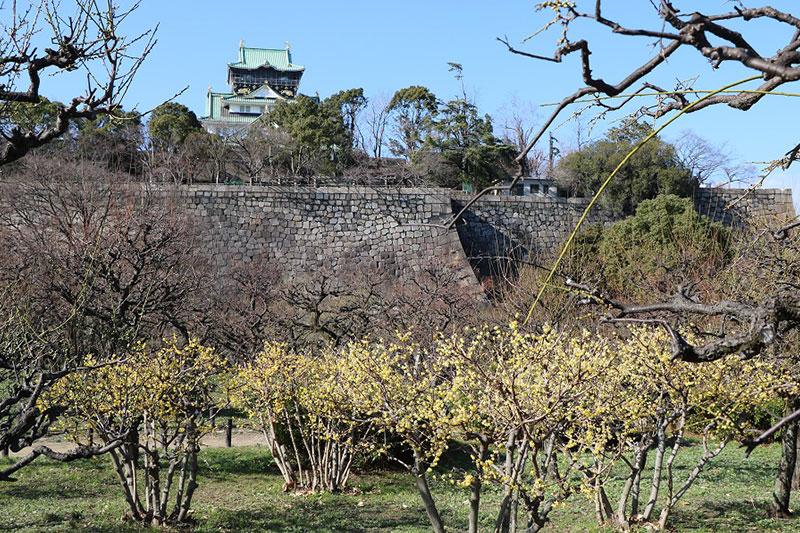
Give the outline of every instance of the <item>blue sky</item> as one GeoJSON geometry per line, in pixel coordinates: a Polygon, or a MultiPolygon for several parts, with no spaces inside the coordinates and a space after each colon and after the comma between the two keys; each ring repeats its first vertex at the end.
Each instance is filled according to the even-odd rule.
{"type": "MultiPolygon", "coordinates": [[[[570,57],[560,64],[536,61],[511,54],[495,38],[506,35],[514,45],[544,25],[552,14],[535,12],[533,1],[409,0],[403,2],[306,0],[302,2],[241,1],[228,3],[203,0],[145,0],[123,30],[130,36],[159,23],[157,47],[142,67],[124,103],[127,108],[150,109],[188,85],[188,89],[177,100],[202,115],[207,87],[226,91],[226,63],[236,60],[238,43],[242,38],[248,46],[281,47],[289,40],[294,62],[306,66],[300,92],[325,97],[341,89],[362,86],[369,97],[411,85],[425,85],[442,99],[453,97],[459,88],[448,69],[447,61],[463,64],[467,90],[484,112],[499,116],[514,101],[527,107],[559,100],[582,85],[577,57],[570,57]]],[[[690,130],[718,144],[724,144],[743,161],[763,161],[777,158],[800,140],[797,124],[800,98],[768,97],[748,113],[717,107],[685,117],[663,134],[668,140],[680,137],[682,130],[690,130]]],[[[592,42],[594,74],[615,83],[652,53],[650,39],[615,37],[607,29],[583,24],[570,34],[574,39],[584,35],[592,42]]],[[[670,89],[677,80],[698,76],[695,88],[712,89],[752,74],[736,66],[716,73],[706,62],[689,51],[678,55],[652,80],[670,89]]],[[[658,23],[648,0],[608,0],[605,15],[631,26],[652,26],[658,23]]],[[[791,37],[791,30],[756,21],[744,27],[755,44],[769,56],[791,37]]],[[[75,90],[76,77],[43,80],[45,95],[64,100],[75,90]]],[[[557,30],[538,35],[520,47],[530,52],[551,56],[558,36],[557,30]]],[[[794,187],[800,169],[773,175],[766,185],[776,187],[794,187]]],[[[730,10],[733,3],[720,0],[677,1],[678,8],[701,4],[709,10],[730,10]]],[[[574,124],[564,124],[554,133],[565,145],[574,144],[574,124]]],[[[799,11],[795,0],[775,0],[768,3],[779,9],[799,11]]],[[[608,124],[601,124],[591,132],[593,137],[600,136],[608,124]]],[[[590,11],[592,2],[578,0],[578,6],[590,11]]],[[[797,82],[780,90],[800,92],[797,82]]],[[[536,111],[539,121],[550,111],[546,108],[536,111]]]]}

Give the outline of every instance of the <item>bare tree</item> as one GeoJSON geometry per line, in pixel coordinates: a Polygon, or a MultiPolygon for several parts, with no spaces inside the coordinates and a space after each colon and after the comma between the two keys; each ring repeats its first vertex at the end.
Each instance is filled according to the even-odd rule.
{"type": "MultiPolygon", "coordinates": [[[[0,213],[0,259],[0,448],[18,451],[41,438],[64,409],[57,401],[45,407],[38,401],[45,390],[57,380],[81,368],[85,355],[94,353],[100,365],[112,363],[132,341],[159,338],[173,332],[186,339],[195,317],[203,315],[202,289],[207,281],[204,261],[195,244],[193,223],[181,206],[181,198],[151,193],[134,183],[124,184],[125,175],[111,175],[106,169],[33,156],[26,158],[18,181],[4,185],[0,213]]],[[[0,473],[1,480],[42,454],[59,458],[45,449],[34,449],[33,453],[0,473]]],[[[78,450],[68,458],[84,457],[108,448],[78,450]]],[[[107,443],[118,443],[125,435],[114,435],[107,443]]]]}
{"type": "Polygon", "coordinates": [[[362,142],[364,151],[372,155],[373,158],[380,160],[385,142],[386,129],[389,119],[389,113],[388,106],[391,98],[387,93],[383,93],[371,99],[370,99],[367,107],[362,113],[362,120],[365,126],[358,128],[362,133],[362,142]]]}
{"type": "MultiPolygon", "coordinates": [[[[650,2],[661,21],[651,28],[629,28],[603,15],[603,0],[587,1],[594,8],[588,12],[579,11],[575,4],[564,2],[543,2],[536,7],[540,10],[553,9],[556,18],[543,28],[558,27],[562,29],[556,50],[551,56],[532,53],[513,46],[506,37],[498,38],[513,53],[536,60],[561,63],[565,57],[575,53],[580,54],[581,74],[585,85],[560,101],[516,159],[520,171],[508,185],[487,187],[481,191],[457,213],[447,227],[452,227],[468,209],[484,195],[496,190],[511,190],[523,175],[521,165],[528,154],[566,108],[586,97],[594,97],[602,111],[613,111],[621,108],[646,89],[655,90],[662,94],[656,103],[637,110],[639,116],[662,117],[673,111],[691,113],[720,103],[746,112],[771,91],[784,84],[800,79],[800,18],[767,6],[756,8],[742,8],[740,2],[735,2],[733,11],[707,15],[701,12],[681,13],[670,0],[650,2]],[[749,69],[764,81],[755,90],[721,91],[698,98],[692,96],[698,93],[681,81],[676,90],[665,90],[649,82],[648,77],[680,49],[692,50],[704,57],[716,70],[734,64],[749,69]],[[594,75],[590,43],[585,39],[571,39],[570,30],[574,21],[592,21],[617,35],[625,37],[642,37],[654,39],[656,45],[651,58],[639,65],[632,65],[625,76],[615,84],[594,75]],[[749,23],[756,20],[773,24],[777,33],[778,29],[788,29],[793,33],[786,45],[771,56],[761,55],[741,33],[732,28],[737,23],[749,23]],[[603,98],[618,98],[621,102],[609,105],[603,98]],[[719,46],[712,45],[709,39],[722,41],[719,46]],[[634,88],[633,94],[622,94],[634,88]]],[[[787,168],[800,154],[800,143],[788,151],[778,163],[787,168]]]]}
{"type": "Polygon", "coordinates": [[[58,0],[35,0],[28,2],[13,2],[1,8],[9,12],[0,43],[0,165],[20,159],[31,150],[63,135],[69,127],[70,120],[81,118],[93,119],[100,114],[110,113],[118,108],[138,69],[155,44],[154,29],[135,37],[127,37],[119,33],[119,27],[140,4],[136,2],[122,10],[111,1],[75,0],[70,6],[58,0]],[[85,92],[66,103],[54,103],[55,109],[49,122],[35,126],[22,125],[16,117],[27,107],[42,104],[41,84],[43,76],[63,75],[77,70],[87,77],[85,92]],[[49,41],[50,45],[42,50],[38,44],[49,41]]]}
{"type": "MultiPolygon", "coordinates": [[[[499,125],[502,131],[502,136],[505,143],[516,148],[520,152],[526,149],[536,129],[536,107],[529,102],[522,102],[513,96],[501,112],[499,125]]],[[[547,158],[541,149],[532,148],[526,157],[521,160],[522,172],[526,176],[534,176],[539,177],[546,163],[547,158]]]]}
{"type": "Polygon", "coordinates": [[[269,124],[254,121],[245,132],[239,132],[228,136],[225,141],[229,146],[231,171],[240,179],[252,185],[256,183],[281,183],[281,177],[295,172],[293,155],[297,154],[297,161],[303,161],[303,156],[309,153],[296,143],[288,133],[269,124]]]}
{"type": "Polygon", "coordinates": [[[699,184],[719,183],[717,184],[746,183],[752,181],[755,175],[754,167],[739,163],[725,146],[715,146],[707,140],[689,131],[684,131],[679,140],[675,144],[677,157],[680,165],[689,171],[699,184]]]}

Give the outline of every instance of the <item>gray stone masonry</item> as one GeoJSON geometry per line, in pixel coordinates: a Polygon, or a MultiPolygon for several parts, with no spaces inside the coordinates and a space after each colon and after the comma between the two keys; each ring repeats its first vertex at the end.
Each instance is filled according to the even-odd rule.
{"type": "MultiPolygon", "coordinates": [[[[393,275],[405,280],[427,267],[440,266],[455,270],[461,285],[478,287],[472,267],[485,272],[487,258],[556,252],[573,229],[588,204],[588,199],[543,197],[487,196],[480,199],[451,230],[441,228],[472,196],[448,190],[431,188],[378,189],[359,187],[258,187],[198,185],[178,189],[162,189],[161,194],[182,194],[201,225],[201,241],[211,252],[216,265],[223,268],[263,258],[291,275],[319,270],[364,269],[393,275]]],[[[694,199],[698,211],[728,225],[744,227],[749,217],[794,216],[791,191],[767,189],[752,191],[701,188],[694,199]]],[[[616,220],[596,206],[589,214],[585,223],[608,225],[616,220]]]]}
{"type": "Polygon", "coordinates": [[[440,266],[456,270],[459,282],[466,286],[477,286],[477,281],[464,253],[456,230],[437,227],[452,216],[450,198],[440,190],[416,189],[374,189],[358,187],[256,187],[201,185],[182,189],[188,205],[201,223],[201,241],[210,250],[217,266],[223,268],[262,259],[290,273],[307,273],[322,269],[333,271],[345,269],[372,270],[404,279],[427,267],[440,266]]]}
{"type": "Polygon", "coordinates": [[[730,227],[745,228],[749,222],[779,223],[784,220],[795,216],[791,189],[759,189],[755,190],[741,189],[700,188],[695,195],[695,208],[701,214],[730,227]]]}

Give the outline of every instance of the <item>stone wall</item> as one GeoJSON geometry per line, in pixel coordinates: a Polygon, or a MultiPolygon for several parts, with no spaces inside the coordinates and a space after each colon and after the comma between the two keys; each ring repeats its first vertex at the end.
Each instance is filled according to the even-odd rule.
{"type": "MultiPolygon", "coordinates": [[[[462,245],[474,268],[484,275],[503,267],[511,257],[526,257],[557,252],[573,230],[589,202],[586,198],[563,198],[543,196],[522,197],[518,196],[490,195],[482,198],[468,210],[457,226],[462,245]]],[[[763,189],[758,190],[702,188],[695,193],[695,206],[698,212],[727,225],[743,229],[752,218],[795,216],[791,190],[763,189]]],[[[595,224],[608,225],[619,219],[597,205],[588,214],[583,226],[595,224]]],[[[452,192],[453,208],[457,213],[473,196],[452,192]]]]}
{"type": "Polygon", "coordinates": [[[756,190],[736,189],[700,188],[695,195],[695,207],[699,213],[728,226],[744,228],[749,220],[754,221],[784,219],[795,215],[791,189],[760,189],[756,190]]]}
{"type": "Polygon", "coordinates": [[[477,281],[464,253],[456,231],[435,227],[452,216],[450,198],[441,191],[422,189],[375,189],[352,187],[255,187],[200,185],[184,189],[187,201],[202,225],[201,236],[204,245],[211,251],[217,266],[222,267],[263,259],[289,273],[298,275],[319,270],[365,269],[406,278],[428,267],[442,265],[456,271],[461,284],[475,286],[477,281]]]}
{"type": "MultiPolygon", "coordinates": [[[[504,266],[511,258],[534,257],[557,251],[572,231],[590,200],[583,198],[565,198],[542,196],[525,197],[497,195],[483,197],[467,211],[457,226],[462,245],[474,268],[484,276],[504,266]]],[[[595,207],[589,213],[584,225],[598,224],[607,225],[615,221],[609,214],[595,207]]],[[[461,194],[452,194],[454,212],[462,209],[472,196],[461,194]]]]}
{"type": "MultiPolygon", "coordinates": [[[[333,271],[352,268],[380,271],[403,279],[431,266],[443,266],[456,271],[461,284],[478,287],[474,269],[486,275],[497,263],[497,258],[554,252],[558,250],[573,229],[590,200],[543,197],[485,196],[470,208],[453,230],[441,228],[472,196],[447,190],[414,188],[403,189],[350,187],[255,187],[199,185],[181,189],[202,226],[201,239],[221,267],[263,259],[291,274],[306,273],[321,269],[333,271]]],[[[719,189],[700,189],[694,199],[699,212],[730,225],[743,226],[745,218],[794,214],[791,191],[771,190],[746,191],[719,189]]],[[[616,219],[596,206],[588,215],[586,224],[612,224],[616,219]]]]}

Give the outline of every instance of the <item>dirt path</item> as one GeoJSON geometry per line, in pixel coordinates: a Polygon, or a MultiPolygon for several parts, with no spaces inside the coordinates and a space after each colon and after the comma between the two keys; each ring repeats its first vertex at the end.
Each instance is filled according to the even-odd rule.
{"type": "MultiPolygon", "coordinates": [[[[244,429],[236,430],[232,433],[232,447],[265,446],[264,438],[262,434],[256,431],[244,429]]],[[[55,438],[46,438],[38,440],[36,444],[45,445],[57,452],[67,452],[76,446],[71,442],[55,438]]],[[[202,447],[209,447],[218,448],[225,447],[224,431],[219,430],[204,437],[201,443],[202,447]]],[[[27,447],[18,452],[12,452],[8,455],[12,457],[18,457],[26,455],[30,452],[31,448],[27,447]]]]}

